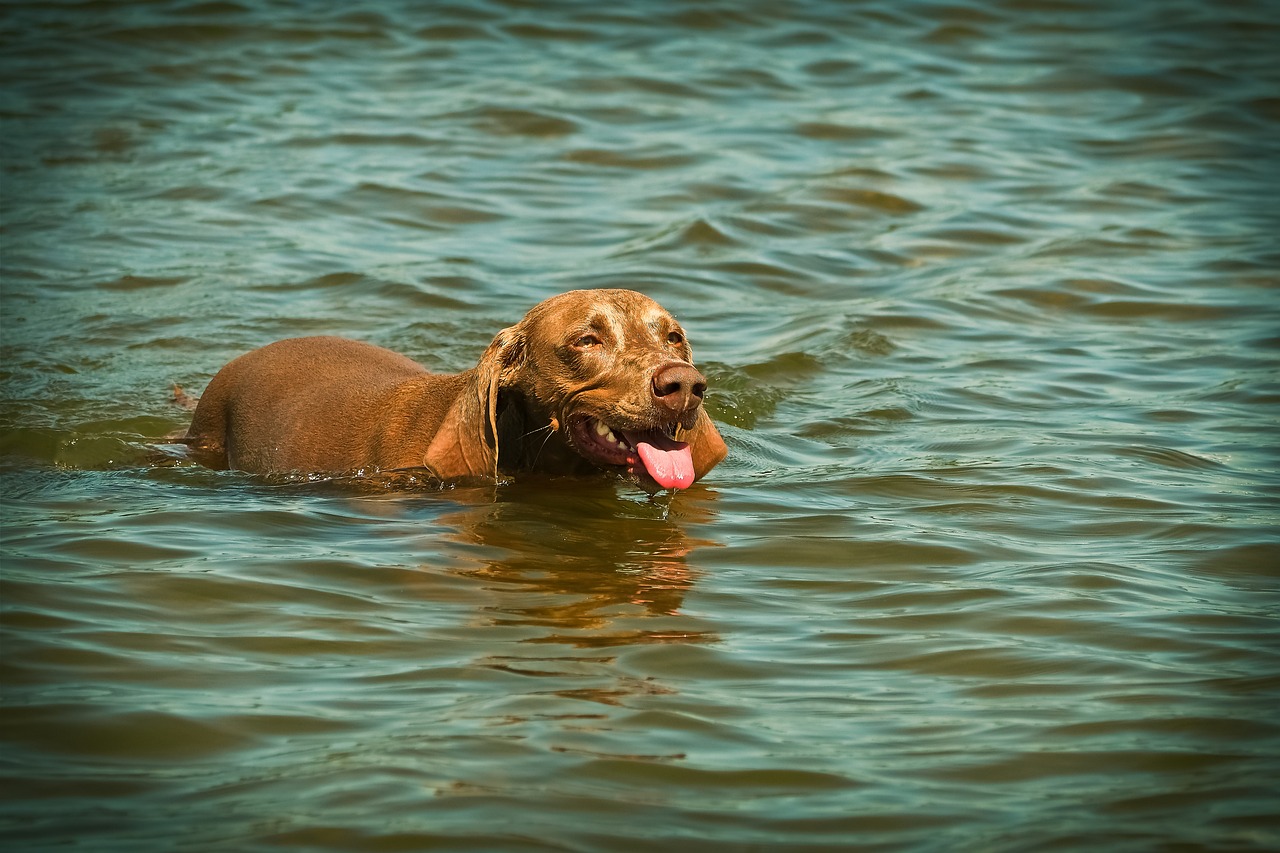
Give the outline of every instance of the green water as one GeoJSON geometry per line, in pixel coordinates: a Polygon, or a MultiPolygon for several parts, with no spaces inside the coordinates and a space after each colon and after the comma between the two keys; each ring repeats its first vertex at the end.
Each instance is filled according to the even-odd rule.
{"type": "Polygon", "coordinates": [[[923,2],[330,3],[9,3],[0,9],[0,520],[0,837],[11,850],[838,850],[1266,850],[1280,848],[1280,465],[1280,243],[1280,18],[1273,3],[923,2]],[[492,336],[546,296],[575,287],[631,287],[659,299],[688,330],[730,458],[690,491],[651,498],[621,480],[520,478],[492,487],[394,493],[347,482],[280,483],[192,466],[162,440],[186,426],[169,386],[199,391],[227,359],[283,336],[336,333],[391,347],[441,371],[471,366],[492,336]]]}

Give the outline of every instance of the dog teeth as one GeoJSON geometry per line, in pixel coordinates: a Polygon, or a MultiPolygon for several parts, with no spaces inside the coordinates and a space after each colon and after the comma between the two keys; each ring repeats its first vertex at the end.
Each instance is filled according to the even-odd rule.
{"type": "Polygon", "coordinates": [[[620,445],[620,443],[610,428],[602,422],[597,421],[595,427],[595,432],[606,441],[615,445],[620,445]]]}

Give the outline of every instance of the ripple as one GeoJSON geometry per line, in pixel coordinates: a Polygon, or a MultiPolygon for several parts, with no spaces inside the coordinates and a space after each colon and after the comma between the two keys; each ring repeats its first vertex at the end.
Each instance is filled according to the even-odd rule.
{"type": "Polygon", "coordinates": [[[469,24],[436,24],[419,29],[414,34],[416,38],[432,41],[454,42],[472,40],[484,40],[497,38],[496,34],[485,26],[469,24]]]}
{"type": "Polygon", "coordinates": [[[807,122],[796,126],[795,132],[802,136],[812,139],[827,141],[854,142],[869,140],[896,139],[902,134],[896,131],[870,127],[820,122],[807,122]]]}
{"type": "Polygon", "coordinates": [[[562,27],[555,27],[538,24],[513,24],[502,27],[505,32],[515,37],[536,40],[579,42],[589,42],[599,39],[598,31],[584,28],[562,27]]]}
{"type": "Polygon", "coordinates": [[[661,170],[682,168],[695,164],[700,158],[693,155],[648,149],[625,151],[618,151],[594,148],[572,150],[563,156],[564,160],[571,163],[614,169],[643,170],[661,170]]]}
{"type": "Polygon", "coordinates": [[[821,191],[822,197],[854,206],[863,207],[894,215],[901,215],[915,213],[924,209],[922,205],[908,199],[889,193],[879,191],[863,189],[828,188],[821,191]]]}
{"type": "Polygon", "coordinates": [[[111,281],[98,285],[104,289],[125,291],[142,290],[153,288],[165,288],[180,285],[188,281],[188,277],[154,277],[127,275],[111,281]]]}
{"type": "Polygon", "coordinates": [[[1259,5],[1068,2],[789,4],[703,0],[656,15],[640,4],[543,9],[528,0],[471,0],[408,8],[159,0],[6,6],[0,375],[0,674],[9,799],[1,818],[18,848],[235,849],[286,845],[344,849],[924,849],[969,846],[1272,849],[1277,729],[1275,471],[1275,164],[1274,24],[1259,5]],[[655,296],[689,327],[730,457],[689,491],[651,496],[613,477],[514,476],[496,486],[427,488],[413,478],[304,481],[205,470],[160,444],[190,417],[168,401],[173,381],[195,392],[231,357],[276,337],[339,333],[466,370],[491,338],[545,296],[573,287],[629,287],[655,296]]]}
{"type": "Polygon", "coordinates": [[[599,760],[589,763],[579,770],[579,775],[602,784],[625,784],[628,788],[637,779],[666,788],[692,788],[703,791],[705,796],[714,796],[725,790],[742,790],[759,797],[793,794],[805,791],[839,789],[855,786],[853,781],[839,775],[799,770],[765,769],[726,771],[709,771],[658,762],[617,761],[599,760]]]}
{"type": "Polygon", "coordinates": [[[348,131],[316,136],[292,136],[278,143],[285,147],[306,148],[328,147],[345,148],[351,146],[380,146],[401,147],[411,149],[440,147],[442,140],[417,133],[390,133],[386,134],[360,133],[348,131]]]}
{"type": "Polygon", "coordinates": [[[1247,312],[1248,308],[1200,303],[1196,305],[1164,298],[1160,290],[1104,279],[1072,279],[1058,282],[1052,287],[1030,288],[1011,288],[995,292],[1000,295],[1045,308],[1069,311],[1092,317],[1116,320],[1148,318],[1187,323],[1211,319],[1229,318],[1247,312]],[[1115,298],[1125,296],[1140,298],[1115,298]]]}
{"type": "Polygon", "coordinates": [[[475,110],[459,117],[469,118],[479,130],[499,136],[521,136],[551,138],[567,136],[577,132],[579,128],[577,123],[562,117],[548,113],[524,109],[488,107],[475,110]]]}
{"type": "Polygon", "coordinates": [[[940,768],[926,774],[933,778],[960,782],[992,784],[1016,784],[1034,778],[1126,773],[1182,775],[1209,771],[1239,761],[1236,756],[1229,754],[1191,754],[1181,751],[1137,750],[1110,750],[1087,753],[1044,751],[959,767],[940,768]]]}
{"type": "Polygon", "coordinates": [[[700,88],[675,80],[657,77],[635,76],[594,76],[568,81],[568,88],[595,95],[645,94],[684,99],[702,99],[707,96],[700,88]]]}
{"type": "Polygon", "coordinates": [[[148,711],[109,713],[78,705],[46,705],[4,709],[3,714],[10,743],[25,748],[131,763],[157,761],[176,763],[206,758],[232,750],[241,750],[252,746],[252,739],[229,729],[217,721],[203,721],[171,713],[148,711]]]}
{"type": "Polygon", "coordinates": [[[1115,449],[1118,455],[1127,456],[1153,462],[1160,465],[1176,469],[1211,469],[1219,467],[1220,463],[1197,455],[1174,449],[1157,447],[1125,447],[1115,449]]]}

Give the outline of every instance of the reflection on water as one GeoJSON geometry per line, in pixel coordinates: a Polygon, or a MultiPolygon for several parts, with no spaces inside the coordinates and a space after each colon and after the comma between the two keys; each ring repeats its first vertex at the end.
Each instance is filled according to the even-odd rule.
{"type": "Polygon", "coordinates": [[[6,3],[0,16],[0,635],[0,834],[15,849],[387,850],[952,849],[1274,849],[1279,732],[1277,417],[1280,111],[1276,16],[1269,3],[703,1],[680,5],[387,0],[350,4],[149,2],[6,3]],[[652,499],[621,481],[524,478],[482,489],[413,482],[263,480],[196,467],[163,444],[189,417],[169,402],[173,382],[196,393],[229,358],[283,336],[336,333],[388,346],[443,371],[468,368],[493,336],[545,296],[574,287],[631,287],[655,296],[687,326],[731,455],[704,483],[652,499]]]}
{"type": "Polygon", "coordinates": [[[713,503],[688,504],[661,497],[655,500],[620,500],[615,490],[602,485],[574,483],[574,492],[566,492],[564,480],[541,482],[531,478],[504,489],[496,502],[475,504],[440,516],[440,521],[457,531],[448,538],[498,555],[460,573],[496,595],[493,602],[475,613],[477,624],[519,632],[519,643],[532,645],[528,650],[509,650],[477,660],[473,664],[531,677],[545,677],[572,684],[549,691],[566,699],[621,705],[628,696],[674,693],[652,679],[618,678],[611,672],[617,658],[608,650],[654,643],[713,643],[719,639],[709,626],[682,614],[680,607],[695,578],[686,559],[694,548],[715,543],[692,539],[683,532],[685,522],[704,524],[714,521],[713,503]],[[595,687],[578,684],[588,675],[603,682],[595,687]]]}
{"type": "MultiPolygon", "coordinates": [[[[511,602],[494,616],[495,624],[539,625],[557,629],[546,641],[561,642],[581,631],[593,634],[575,641],[587,645],[607,645],[625,640],[595,634],[609,625],[618,608],[635,605],[647,616],[676,615],[693,578],[685,559],[695,547],[715,544],[689,538],[682,529],[686,520],[699,524],[713,523],[712,504],[686,506],[667,493],[649,501],[619,501],[615,490],[595,483],[572,483],[573,492],[565,492],[565,481],[540,483],[531,478],[504,488],[496,502],[441,516],[441,522],[457,529],[456,539],[501,551],[503,555],[466,574],[511,594],[511,602]],[[559,602],[570,596],[581,598],[571,605],[550,604],[540,592],[559,602]],[[548,517],[558,521],[549,528],[548,517]]],[[[644,636],[629,635],[625,642],[642,641],[644,636]]]]}

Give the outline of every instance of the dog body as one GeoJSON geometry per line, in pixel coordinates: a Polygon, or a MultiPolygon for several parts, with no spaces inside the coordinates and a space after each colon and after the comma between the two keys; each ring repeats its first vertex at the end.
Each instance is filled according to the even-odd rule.
{"type": "Polygon", "coordinates": [[[532,470],[569,474],[601,469],[629,473],[647,487],[683,489],[715,466],[727,454],[725,444],[701,404],[707,383],[693,365],[689,344],[674,318],[648,297],[626,290],[572,291],[539,303],[517,324],[497,333],[474,368],[458,374],[434,374],[405,356],[368,344],[332,337],[296,338],[273,343],[232,360],[214,378],[199,401],[186,439],[197,459],[211,466],[260,473],[311,473],[340,474],[424,468],[441,480],[496,477],[501,472],[532,470]]]}

